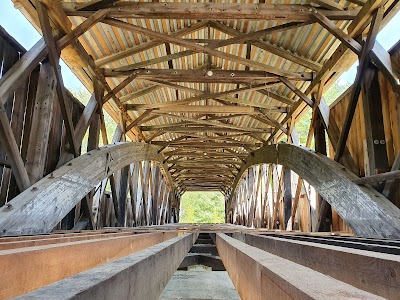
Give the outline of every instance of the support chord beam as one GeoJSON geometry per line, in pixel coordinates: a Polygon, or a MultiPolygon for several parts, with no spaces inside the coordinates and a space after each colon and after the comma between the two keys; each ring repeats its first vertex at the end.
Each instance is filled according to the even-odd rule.
{"type": "MultiPolygon", "coordinates": [[[[101,265],[108,262],[139,251],[164,241],[177,235],[177,233],[171,232],[168,233],[132,234],[120,236],[100,237],[92,239],[59,243],[1,251],[0,256],[1,265],[4,266],[3,273],[4,277],[0,284],[0,297],[3,299],[10,298],[27,293],[57,281],[101,265]],[[17,273],[14,271],[25,269],[25,272],[17,273]],[[103,251],[92,251],[96,248],[103,251]]],[[[65,294],[58,294],[57,298],[65,294]]]]}
{"type": "MultiPolygon", "coordinates": [[[[142,18],[165,19],[181,19],[204,20],[236,19],[259,20],[299,21],[310,21],[312,13],[306,6],[298,5],[272,4],[256,4],[242,3],[238,4],[230,3],[172,3],[142,2],[138,3],[130,2],[121,2],[110,9],[109,16],[117,18],[142,18]]],[[[358,9],[344,11],[325,11],[324,15],[333,20],[351,20],[357,15],[358,9]]],[[[93,11],[77,11],[70,8],[66,4],[65,8],[68,16],[89,16],[93,11]]]]}
{"type": "MultiPolygon", "coordinates": [[[[251,106],[240,106],[226,105],[222,106],[200,105],[172,105],[164,108],[160,108],[152,110],[151,113],[183,113],[206,114],[231,114],[254,115],[262,115],[263,113],[251,106]]],[[[147,111],[151,105],[141,104],[133,104],[126,106],[128,110],[137,111],[145,110],[147,111]]],[[[272,113],[284,113],[288,112],[288,108],[284,107],[270,107],[265,110],[272,113]]],[[[258,103],[253,103],[255,107],[258,103]]],[[[250,100],[248,104],[251,104],[250,100]]]]}
{"type": "MultiPolygon", "coordinates": [[[[275,76],[265,71],[253,71],[231,70],[215,70],[211,69],[197,70],[169,69],[128,69],[123,66],[123,70],[119,71],[116,69],[105,69],[104,72],[105,76],[111,76],[116,77],[125,76],[129,76],[134,73],[138,79],[149,79],[166,80],[174,82],[194,82],[198,83],[202,82],[215,83],[229,83],[254,82],[258,81],[260,82],[279,81],[279,76],[275,76]]],[[[303,81],[310,81],[313,77],[313,73],[307,72],[301,72],[299,73],[293,73],[287,76],[288,80],[303,81]]]]}
{"type": "MultiPolygon", "coordinates": [[[[320,244],[317,240],[313,244],[312,239],[306,241],[286,239],[282,236],[259,236],[251,234],[234,234],[234,237],[244,241],[249,245],[279,256],[283,258],[304,266],[361,289],[388,299],[396,298],[398,292],[396,287],[390,284],[385,279],[393,271],[393,266],[400,264],[399,258],[395,255],[379,253],[368,251],[337,246],[320,244]],[[377,268],[368,268],[373,263],[377,268]],[[347,272],[342,272],[344,267],[347,272]],[[331,258],[328,260],[324,259],[327,257],[331,258]]],[[[355,240],[353,245],[357,245],[357,240],[355,240]]]]}
{"type": "Polygon", "coordinates": [[[306,267],[301,265],[246,244],[240,241],[230,237],[225,234],[216,233],[216,244],[220,257],[242,300],[259,299],[263,299],[263,296],[268,295],[273,299],[314,299],[320,297],[324,299],[337,299],[338,295],[350,295],[355,298],[381,299],[379,297],[359,289],[306,267]]]}
{"type": "Polygon", "coordinates": [[[187,233],[170,239],[142,250],[110,262],[55,283],[26,295],[26,299],[38,298],[43,300],[43,297],[55,298],[64,300],[78,297],[82,299],[93,300],[102,298],[109,299],[113,298],[124,299],[158,299],[161,293],[179,265],[189,251],[197,237],[197,234],[187,233]],[[166,265],[164,260],[168,260],[168,264],[166,265]],[[149,268],[150,265],[154,267],[149,268]]]}

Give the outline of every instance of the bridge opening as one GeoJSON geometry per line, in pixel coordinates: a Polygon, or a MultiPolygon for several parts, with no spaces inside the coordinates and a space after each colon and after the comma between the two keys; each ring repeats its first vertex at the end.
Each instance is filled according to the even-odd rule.
{"type": "Polygon", "coordinates": [[[181,198],[180,209],[180,214],[179,223],[225,223],[225,202],[223,194],[221,192],[207,191],[188,191],[183,194],[181,198]]]}

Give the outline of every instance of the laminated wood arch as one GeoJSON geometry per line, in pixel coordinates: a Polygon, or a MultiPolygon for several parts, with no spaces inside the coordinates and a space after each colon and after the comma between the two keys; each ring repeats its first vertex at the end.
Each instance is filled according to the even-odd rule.
{"type": "Polygon", "coordinates": [[[247,169],[255,165],[265,163],[273,163],[282,165],[289,168],[312,185],[316,190],[338,213],[357,235],[368,237],[391,238],[400,238],[400,210],[380,193],[367,186],[359,186],[351,181],[357,178],[354,174],[346,170],[343,166],[323,155],[318,154],[309,149],[288,144],[277,144],[275,145],[267,145],[251,153],[246,159],[233,183],[228,202],[228,213],[232,208],[232,199],[247,169]]]}
{"type": "MultiPolygon", "coordinates": [[[[174,191],[173,182],[171,176],[163,164],[163,156],[158,153],[159,147],[148,144],[131,142],[133,143],[119,143],[105,146],[76,158],[53,172],[26,190],[0,209],[0,235],[12,235],[46,233],[51,231],[74,206],[94,188],[102,180],[126,166],[136,162],[145,161],[153,161],[158,163],[165,178],[172,191],[174,191]]],[[[176,205],[176,201],[172,198],[172,205],[176,205]]]]}

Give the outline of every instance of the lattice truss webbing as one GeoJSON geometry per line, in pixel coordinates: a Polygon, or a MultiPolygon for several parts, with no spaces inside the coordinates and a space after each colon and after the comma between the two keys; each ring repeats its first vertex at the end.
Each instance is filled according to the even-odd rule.
{"type": "Polygon", "coordinates": [[[244,177],[235,194],[230,209],[229,215],[230,221],[234,224],[244,225],[250,227],[274,229],[291,229],[304,231],[308,232],[313,231],[319,231],[316,228],[318,222],[317,209],[317,204],[318,198],[314,188],[307,182],[301,178],[294,172],[290,172],[288,176],[285,173],[285,168],[280,165],[272,164],[262,164],[250,168],[246,171],[244,177]],[[299,189],[294,196],[294,201],[292,201],[292,190],[296,192],[298,187],[299,189]],[[285,196],[291,198],[285,201],[285,196]]]}
{"type": "Polygon", "coordinates": [[[330,231],[342,231],[351,232],[351,230],[335,211],[329,205],[329,213],[325,212],[321,199],[316,192],[314,187],[295,173],[277,164],[260,164],[252,167],[246,170],[242,180],[232,198],[232,203],[227,209],[227,219],[229,223],[250,227],[287,230],[299,230],[303,232],[319,231],[320,225],[324,226],[330,231]]]}
{"type": "MultiPolygon", "coordinates": [[[[172,206],[173,192],[168,184],[165,180],[159,166],[156,162],[148,161],[142,161],[130,165],[116,172],[111,176],[101,181],[87,196],[88,200],[85,199],[76,205],[76,206],[57,227],[59,229],[69,229],[74,227],[79,228],[81,219],[86,216],[82,205],[89,205],[92,219],[85,221],[93,222],[88,226],[94,229],[117,226],[126,227],[149,225],[161,225],[166,223],[177,222],[178,215],[176,215],[175,210],[172,206]]],[[[86,222],[80,225],[86,226],[86,222]]]]}

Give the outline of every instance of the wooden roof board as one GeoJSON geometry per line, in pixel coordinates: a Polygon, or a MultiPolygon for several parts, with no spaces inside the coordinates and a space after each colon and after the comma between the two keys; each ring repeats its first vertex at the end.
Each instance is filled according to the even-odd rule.
{"type": "MultiPolygon", "coordinates": [[[[233,44],[215,49],[232,56],[211,56],[211,66],[207,66],[209,54],[197,53],[173,59],[171,64],[166,61],[145,65],[145,62],[168,55],[167,48],[163,42],[153,47],[102,65],[102,68],[117,68],[140,63],[139,67],[145,67],[151,69],[190,69],[205,68],[229,70],[256,70],[256,65],[247,67],[242,63],[227,58],[234,56],[245,58],[282,70],[293,72],[313,71],[303,65],[308,61],[318,68],[329,58],[341,43],[317,23],[314,23],[258,37],[248,54],[246,44],[233,44]]],[[[173,82],[182,86],[177,90],[171,87],[161,86],[152,89],[153,83],[137,78],[116,95],[123,99],[125,104],[142,104],[161,103],[191,98],[196,94],[183,89],[188,88],[216,93],[235,89],[246,85],[219,83],[183,83],[173,82]],[[143,89],[150,91],[130,100],[129,95],[140,93],[143,89]]],[[[96,60],[101,60],[121,51],[137,47],[154,39],[143,34],[102,23],[98,23],[82,35],[79,39],[86,51],[96,60]]],[[[285,23],[277,20],[250,20],[237,19],[233,20],[217,20],[209,21],[207,26],[185,34],[179,38],[190,41],[210,39],[225,40],[246,33],[251,33],[285,23]]],[[[123,21],[167,35],[171,35],[200,21],[185,19],[157,19],[137,17],[133,18],[122,18],[123,21]]],[[[273,92],[299,102],[299,97],[284,85],[280,84],[260,91],[251,91],[229,96],[257,103],[268,104],[272,106],[288,106],[271,96],[273,92]]],[[[246,128],[272,128],[266,124],[249,116],[242,116],[214,121],[246,128]]],[[[159,116],[140,125],[163,125],[172,124],[177,121],[173,117],[159,116]]],[[[184,133],[166,132],[154,138],[154,141],[167,141],[182,137],[184,133]]],[[[307,1],[289,0],[266,0],[267,4],[307,4],[307,1]]],[[[251,0],[217,0],[213,3],[235,3],[246,4],[259,2],[251,0]]],[[[170,42],[170,54],[176,54],[189,49],[170,42]]],[[[223,105],[217,100],[201,100],[192,103],[198,105],[223,105]]],[[[118,115],[116,106],[111,99],[106,107],[115,119],[118,115]]],[[[177,116],[188,118],[201,118],[205,120],[210,117],[187,113],[176,113],[177,116]]],[[[106,77],[111,88],[116,87],[125,77],[116,78],[106,77]]],[[[25,2],[21,7],[26,15],[33,15],[32,10],[27,9],[28,5],[25,0],[12,0],[17,3],[25,2]]],[[[287,113],[269,113],[269,116],[278,121],[282,121],[286,117],[287,113]]],[[[70,16],[69,18],[75,27],[86,19],[79,16],[70,16]]],[[[351,9],[360,8],[356,4],[346,1],[334,1],[351,9]]],[[[253,136],[234,137],[235,140],[257,143],[253,136]]],[[[304,81],[295,83],[300,90],[305,91],[311,83],[304,81]]],[[[76,67],[77,76],[92,90],[82,72],[76,67]]],[[[350,21],[334,21],[341,29],[345,31],[350,21]]],[[[207,3],[208,1],[192,1],[176,0],[164,2],[189,3],[207,3]]],[[[143,111],[129,111],[129,115],[135,120],[143,111]]],[[[88,1],[74,1],[64,0],[65,7],[70,7],[69,3],[74,2],[78,5],[88,1]]],[[[271,133],[261,133],[260,137],[267,139],[271,133]]],[[[144,132],[146,138],[151,137],[155,132],[144,132]]],[[[222,133],[206,133],[211,136],[218,136],[222,133]]],[[[164,151],[171,151],[172,147],[167,147],[164,151]]],[[[198,43],[204,47],[206,43],[198,43]]],[[[135,1],[139,2],[152,2],[150,1],[135,1]]]]}

